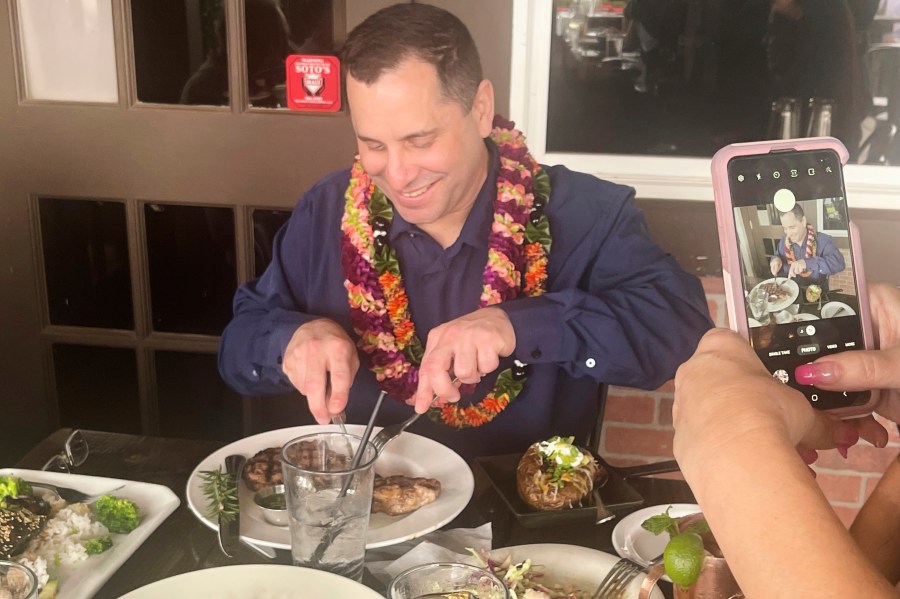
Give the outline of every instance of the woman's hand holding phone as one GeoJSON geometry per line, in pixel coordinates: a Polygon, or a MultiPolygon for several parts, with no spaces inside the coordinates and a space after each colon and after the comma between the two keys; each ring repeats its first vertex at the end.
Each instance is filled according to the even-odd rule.
{"type": "Polygon", "coordinates": [[[854,390],[883,389],[880,398],[874,408],[875,412],[900,424],[900,292],[897,288],[881,284],[871,284],[869,288],[869,303],[878,349],[845,352],[824,357],[812,363],[798,366],[795,371],[796,380],[802,384],[828,390],[854,390]]]}
{"type": "Polygon", "coordinates": [[[831,137],[734,144],[717,152],[712,161],[715,202],[730,327],[747,340],[771,376],[802,393],[813,407],[847,418],[871,413],[878,394],[865,385],[853,388],[797,380],[794,372],[798,367],[817,360],[823,363],[840,352],[873,348],[862,257],[850,215],[841,171],[849,153],[839,141],[831,137]],[[767,279],[775,277],[775,286],[767,279]]]}

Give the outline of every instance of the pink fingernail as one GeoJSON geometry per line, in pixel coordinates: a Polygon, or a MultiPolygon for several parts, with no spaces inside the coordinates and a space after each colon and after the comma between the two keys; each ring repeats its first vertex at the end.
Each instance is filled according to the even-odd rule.
{"type": "Polygon", "coordinates": [[[837,369],[835,364],[831,362],[818,362],[816,363],[806,364],[796,367],[795,372],[795,378],[798,383],[812,385],[832,382],[836,380],[837,374],[837,369]]]}

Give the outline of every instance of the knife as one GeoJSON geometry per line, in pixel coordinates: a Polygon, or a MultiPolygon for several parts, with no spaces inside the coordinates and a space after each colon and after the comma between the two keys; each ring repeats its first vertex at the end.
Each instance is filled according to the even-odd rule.
{"type": "Polygon", "coordinates": [[[234,517],[227,519],[220,513],[218,521],[219,544],[224,554],[229,557],[234,557],[237,553],[240,546],[240,522],[241,518],[240,509],[239,494],[236,488],[244,466],[245,458],[241,455],[234,454],[226,457],[225,462],[225,470],[231,477],[236,489],[236,497],[238,498],[238,509],[234,517]]]}

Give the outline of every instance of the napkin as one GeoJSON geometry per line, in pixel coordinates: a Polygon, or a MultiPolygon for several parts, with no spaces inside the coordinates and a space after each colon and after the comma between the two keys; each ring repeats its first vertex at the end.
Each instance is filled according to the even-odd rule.
{"type": "Polygon", "coordinates": [[[466,548],[490,551],[492,541],[492,531],[490,522],[476,528],[462,528],[443,531],[438,530],[416,539],[391,546],[367,551],[366,558],[366,567],[372,576],[386,586],[399,573],[411,567],[428,563],[441,562],[460,562],[472,556],[466,548]]]}

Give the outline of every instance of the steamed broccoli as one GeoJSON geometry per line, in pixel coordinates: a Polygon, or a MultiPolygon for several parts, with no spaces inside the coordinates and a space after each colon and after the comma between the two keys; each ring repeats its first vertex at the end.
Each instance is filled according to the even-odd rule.
{"type": "Polygon", "coordinates": [[[132,501],[109,495],[105,495],[94,503],[94,511],[98,521],[105,525],[110,532],[117,533],[128,533],[135,529],[140,523],[138,508],[132,501]]]}
{"type": "Polygon", "coordinates": [[[33,492],[32,486],[17,476],[9,475],[2,475],[0,478],[0,507],[6,507],[5,496],[16,497],[24,495],[31,495],[33,492]]]}
{"type": "Polygon", "coordinates": [[[83,545],[88,555],[94,555],[102,553],[111,548],[113,544],[111,537],[107,535],[107,536],[100,537],[84,540],[83,545]]]}

